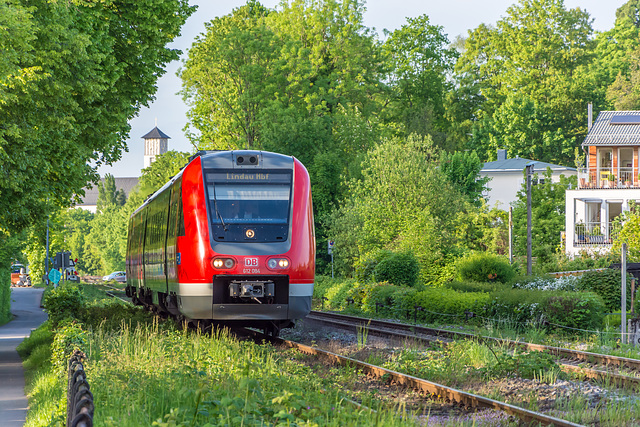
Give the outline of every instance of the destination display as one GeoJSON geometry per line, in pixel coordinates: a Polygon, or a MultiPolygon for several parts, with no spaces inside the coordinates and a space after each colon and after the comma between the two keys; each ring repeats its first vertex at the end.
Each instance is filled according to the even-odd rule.
{"type": "Polygon", "coordinates": [[[223,183],[228,182],[257,182],[280,183],[291,183],[291,173],[286,173],[260,172],[233,172],[229,171],[224,173],[207,173],[206,176],[207,182],[223,183]]]}

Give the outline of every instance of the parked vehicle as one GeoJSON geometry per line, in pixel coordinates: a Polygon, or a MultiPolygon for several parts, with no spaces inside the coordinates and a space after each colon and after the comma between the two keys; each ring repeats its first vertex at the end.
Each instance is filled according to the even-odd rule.
{"type": "Polygon", "coordinates": [[[110,273],[110,274],[103,277],[103,281],[107,282],[113,280],[114,280],[121,283],[125,283],[126,281],[126,273],[123,271],[118,271],[110,273]]]}
{"type": "Polygon", "coordinates": [[[17,286],[31,286],[31,280],[29,274],[27,273],[27,269],[24,265],[20,264],[15,264],[11,266],[11,284],[17,286]]]}

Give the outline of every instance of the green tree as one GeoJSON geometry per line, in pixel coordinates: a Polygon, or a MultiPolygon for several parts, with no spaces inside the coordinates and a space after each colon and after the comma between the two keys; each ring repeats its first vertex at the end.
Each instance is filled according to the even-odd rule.
{"type": "Polygon", "coordinates": [[[101,274],[106,274],[115,271],[124,270],[125,264],[128,221],[129,216],[125,207],[119,207],[113,206],[108,208],[94,218],[91,222],[91,230],[86,237],[86,243],[89,247],[85,247],[85,251],[89,252],[91,257],[100,259],[101,274]]]}
{"type": "MultiPolygon", "coordinates": [[[[455,67],[459,82],[484,99],[478,109],[467,111],[464,117],[472,122],[472,138],[469,145],[480,153],[492,158],[497,148],[507,148],[511,154],[543,161],[566,164],[573,160],[574,148],[586,132],[586,102],[592,98],[596,82],[591,79],[587,68],[592,59],[594,45],[589,15],[581,9],[566,9],[562,0],[522,0],[508,9],[505,17],[498,21],[495,29],[482,25],[471,33],[465,43],[465,50],[455,67]]],[[[471,109],[479,106],[475,103],[469,103],[471,109]]]]}
{"type": "Polygon", "coordinates": [[[612,250],[612,254],[614,258],[620,259],[622,243],[627,243],[627,258],[628,262],[640,262],[640,208],[637,203],[631,201],[629,211],[624,212],[614,220],[614,230],[618,231],[617,235],[613,241],[612,250]]]}
{"type": "Polygon", "coordinates": [[[437,152],[428,138],[424,140],[411,137],[406,142],[388,141],[374,148],[368,153],[362,169],[362,180],[350,183],[350,198],[334,215],[330,235],[335,241],[336,262],[343,271],[351,273],[356,262],[365,260],[380,249],[403,251],[413,251],[420,261],[423,269],[423,281],[437,281],[438,269],[457,251],[456,220],[459,207],[464,204],[464,197],[440,170],[436,161],[437,152]]]}
{"type": "Polygon", "coordinates": [[[255,0],[249,0],[247,4],[233,10],[231,14],[216,18],[205,25],[207,33],[198,37],[189,51],[189,56],[180,74],[183,81],[183,96],[191,107],[187,114],[189,121],[185,129],[194,146],[200,149],[245,149],[260,148],[260,137],[257,122],[260,111],[266,107],[268,97],[273,94],[278,76],[274,75],[273,63],[279,50],[279,41],[271,29],[266,26],[265,18],[271,12],[255,0]]]}
{"type": "Polygon", "coordinates": [[[440,155],[440,167],[443,173],[445,174],[449,181],[458,187],[459,191],[467,196],[470,202],[478,206],[481,204],[482,193],[486,190],[486,185],[489,180],[487,177],[481,178],[479,173],[484,164],[479,158],[476,152],[455,152],[451,154],[444,152],[440,155]]]}
{"type": "Polygon", "coordinates": [[[103,181],[98,183],[98,193],[99,193],[97,201],[97,212],[101,213],[107,209],[113,207],[117,205],[116,200],[117,195],[118,191],[115,184],[115,180],[114,176],[110,174],[106,174],[103,181]]]}
{"type": "MultiPolygon", "coordinates": [[[[640,0],[630,0],[616,10],[616,20],[612,29],[598,34],[596,38],[596,53],[595,62],[592,68],[595,77],[602,84],[602,88],[606,89],[618,79],[625,80],[630,77],[630,73],[637,62],[637,52],[640,47],[640,23],[638,19],[640,15],[640,0]]],[[[614,101],[609,97],[609,101],[614,101]]]]}
{"type": "Polygon", "coordinates": [[[332,116],[341,106],[350,112],[356,110],[366,118],[378,110],[376,96],[383,61],[373,35],[362,23],[363,5],[356,0],[310,2],[305,0],[284,1],[279,12],[265,8],[259,2],[251,1],[226,16],[217,18],[207,25],[207,33],[198,38],[189,52],[189,57],[180,73],[183,83],[183,96],[190,105],[188,133],[194,145],[201,149],[257,148],[294,155],[309,166],[316,154],[334,149],[332,116]]]}
{"type": "Polygon", "coordinates": [[[422,15],[416,18],[407,18],[407,24],[390,33],[387,32],[388,37],[383,46],[384,52],[389,59],[390,104],[386,109],[391,121],[403,125],[405,135],[413,134],[430,135],[441,146],[445,145],[443,130],[446,126],[444,118],[444,101],[446,93],[451,89],[450,76],[458,55],[457,50],[449,47],[449,42],[441,26],[431,25],[427,15],[422,15]]]}
{"type": "MultiPolygon", "coordinates": [[[[531,195],[532,215],[532,256],[538,258],[538,262],[542,264],[551,260],[561,242],[561,233],[565,228],[565,191],[571,187],[575,188],[577,184],[577,177],[573,176],[567,177],[560,175],[559,182],[553,182],[551,169],[547,168],[546,172],[542,175],[534,174],[531,182],[541,182],[536,185],[532,185],[531,195]]],[[[527,203],[526,180],[518,194],[518,200],[514,203],[513,216],[514,228],[513,226],[515,252],[520,255],[526,255],[527,231],[527,203]]]]}
{"type": "Polygon", "coordinates": [[[96,166],[118,160],[127,138],[129,122],[141,107],[153,99],[157,78],[164,73],[163,66],[168,62],[178,58],[179,51],[164,47],[179,35],[179,29],[194,9],[184,0],[161,0],[143,4],[132,0],[109,0],[99,3],[74,0],[67,2],[52,2],[44,0],[7,2],[2,0],[0,4],[1,25],[0,42],[2,53],[0,63],[0,157],[0,203],[4,203],[0,216],[0,227],[19,230],[46,216],[53,205],[68,207],[88,181],[97,179],[96,166]]]}
{"type": "Polygon", "coordinates": [[[188,162],[191,155],[188,153],[171,150],[161,155],[157,156],[155,161],[148,167],[142,170],[141,176],[138,185],[139,193],[142,197],[146,197],[159,189],[181,170],[188,162]]]}

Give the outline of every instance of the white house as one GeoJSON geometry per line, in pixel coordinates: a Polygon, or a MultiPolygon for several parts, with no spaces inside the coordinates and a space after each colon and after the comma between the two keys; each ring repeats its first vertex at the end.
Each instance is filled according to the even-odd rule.
{"type": "MultiPolygon", "coordinates": [[[[98,186],[97,185],[90,188],[86,187],[84,188],[85,196],[81,198],[81,203],[77,204],[76,207],[87,210],[93,213],[97,213],[97,202],[99,194],[98,186]]],[[[116,190],[123,190],[126,196],[128,197],[133,188],[138,184],[139,178],[135,177],[128,177],[122,178],[114,177],[116,190]]],[[[101,178],[100,182],[104,184],[104,178],[101,178]]]]}
{"type": "Polygon", "coordinates": [[[489,190],[483,194],[488,205],[492,207],[497,204],[497,207],[504,210],[508,210],[510,205],[518,199],[517,194],[521,189],[525,179],[523,172],[524,168],[529,164],[534,164],[534,173],[538,173],[540,182],[544,179],[542,176],[546,171],[548,167],[552,169],[552,182],[559,182],[560,175],[571,176],[576,175],[577,172],[575,168],[558,165],[516,157],[517,158],[507,159],[507,150],[503,149],[497,149],[497,160],[485,163],[483,168],[479,172],[480,177],[489,177],[490,180],[487,185],[489,190]]]}
{"type": "Polygon", "coordinates": [[[586,160],[585,167],[578,169],[578,189],[566,190],[566,253],[572,256],[582,251],[593,252],[605,252],[609,250],[614,237],[612,227],[614,219],[624,211],[629,210],[631,200],[640,202],[640,182],[638,157],[640,146],[640,111],[602,111],[592,125],[582,145],[586,160]]]}
{"type": "MultiPolygon", "coordinates": [[[[142,137],[145,141],[144,162],[144,167],[146,168],[157,159],[156,157],[168,151],[168,141],[170,137],[160,130],[156,125],[153,129],[142,137]]],[[[81,198],[81,202],[76,207],[84,209],[94,213],[97,211],[97,202],[99,191],[97,186],[93,187],[84,187],[85,196],[81,198]]],[[[129,194],[138,183],[139,177],[115,177],[115,182],[116,190],[123,190],[128,198],[129,194]]],[[[103,177],[100,182],[105,182],[103,177]]]]}

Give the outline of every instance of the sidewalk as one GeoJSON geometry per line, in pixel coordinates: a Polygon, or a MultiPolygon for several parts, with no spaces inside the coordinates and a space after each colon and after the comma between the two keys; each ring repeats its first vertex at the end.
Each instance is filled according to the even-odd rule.
{"type": "Polygon", "coordinates": [[[14,320],[0,327],[0,424],[5,427],[23,426],[26,416],[28,403],[24,390],[25,385],[22,361],[15,348],[22,342],[24,338],[30,335],[31,330],[36,328],[46,320],[47,316],[40,307],[40,302],[44,289],[38,288],[25,287],[23,288],[12,288],[11,304],[14,320]]]}

